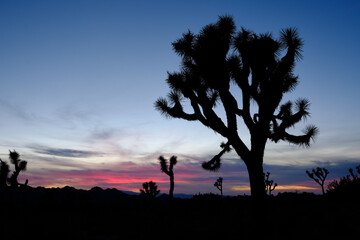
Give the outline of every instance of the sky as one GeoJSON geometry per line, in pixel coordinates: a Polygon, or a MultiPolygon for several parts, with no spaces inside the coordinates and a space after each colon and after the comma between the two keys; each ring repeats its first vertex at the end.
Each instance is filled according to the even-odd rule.
{"type": "MultiPolygon", "coordinates": [[[[213,185],[218,177],[223,177],[224,195],[239,195],[249,193],[248,175],[245,166],[235,153],[229,153],[223,157],[223,167],[217,172],[207,172],[201,168],[201,163],[218,153],[222,137],[198,123],[177,119],[167,119],[154,109],[154,102],[168,93],[166,82],[167,73],[179,70],[181,59],[173,52],[171,44],[189,30],[197,34],[205,25],[217,22],[219,16],[232,15],[239,30],[242,26],[257,33],[271,32],[277,38],[282,28],[296,27],[305,44],[303,50],[303,59],[296,64],[295,72],[299,75],[300,85],[286,99],[308,98],[311,103],[311,117],[293,130],[298,131],[306,124],[314,124],[319,127],[320,133],[310,148],[297,147],[287,143],[268,143],[264,159],[264,171],[272,172],[270,176],[278,185],[275,192],[294,191],[320,192],[320,187],[306,175],[305,171],[318,167],[325,167],[330,171],[328,182],[348,174],[348,169],[360,165],[360,67],[360,3],[356,1],[194,1],[129,1],[93,0],[33,1],[1,0],[0,5],[0,158],[8,162],[8,150],[16,150],[28,164],[27,171],[20,174],[20,182],[29,179],[30,186],[62,187],[67,185],[83,189],[89,189],[95,186],[130,191],[138,191],[144,181],[156,181],[163,194],[169,190],[169,179],[160,169],[157,158],[161,155],[168,159],[173,155],[178,156],[178,163],[175,167],[175,193],[191,194],[213,192],[219,192],[213,185]]],[[[244,140],[248,144],[248,136],[244,135],[244,140]]]]}

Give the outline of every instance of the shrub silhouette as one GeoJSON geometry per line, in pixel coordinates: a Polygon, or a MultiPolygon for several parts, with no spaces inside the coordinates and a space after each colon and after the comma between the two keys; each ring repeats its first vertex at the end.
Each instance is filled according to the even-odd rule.
{"type": "Polygon", "coordinates": [[[17,179],[21,171],[25,171],[27,166],[27,161],[23,160],[20,159],[20,154],[15,151],[11,152],[13,151],[9,151],[9,157],[12,164],[14,165],[15,169],[12,174],[8,180],[8,183],[9,181],[11,187],[17,187],[20,185],[26,185],[28,184],[28,180],[26,180],[25,184],[19,184],[17,179]]]}
{"type": "Polygon", "coordinates": [[[269,180],[270,172],[266,172],[268,173],[264,174],[265,190],[266,193],[270,196],[272,195],[271,192],[274,191],[277,186],[277,184],[276,182],[275,184],[273,180],[269,180]]]}
{"type": "Polygon", "coordinates": [[[149,182],[145,182],[142,184],[143,188],[144,189],[140,189],[140,193],[143,195],[147,196],[150,199],[152,199],[156,197],[160,192],[161,191],[157,189],[158,187],[156,183],[151,181],[149,182]]]}
{"type": "Polygon", "coordinates": [[[220,176],[214,184],[214,185],[220,192],[222,198],[223,195],[223,186],[222,188],[223,178],[221,177],[220,176]]]}
{"type": "MultiPolygon", "coordinates": [[[[188,31],[172,44],[174,51],[183,59],[180,72],[168,72],[167,83],[171,89],[168,98],[159,98],[155,103],[155,108],[167,117],[184,119],[188,121],[198,121],[223,136],[228,141],[222,147],[232,147],[246,166],[248,171],[252,196],[262,200],[265,196],[265,187],[263,175],[263,160],[266,144],[268,139],[274,142],[282,140],[296,145],[309,146],[311,141],[318,132],[318,128],[312,125],[306,127],[303,135],[299,136],[292,135],[285,130],[309,116],[309,101],[305,99],[299,99],[293,103],[289,101],[281,105],[283,94],[293,91],[298,83],[298,77],[293,74],[295,62],[301,58],[303,42],[295,28],[289,28],[281,31],[279,39],[274,39],[271,34],[258,34],[242,29],[236,33],[235,25],[233,19],[227,16],[221,16],[217,23],[207,25],[197,34],[188,31]],[[238,132],[238,117],[242,118],[251,136],[250,148],[245,144],[238,132]],[[238,100],[229,87],[241,89],[241,96],[238,100]],[[226,119],[220,117],[214,107],[221,107],[225,112],[226,119]],[[182,104],[187,100],[193,111],[187,112],[182,104]],[[252,109],[251,101],[258,106],[252,109]]],[[[216,170],[221,166],[221,155],[227,152],[223,150],[205,165],[205,169],[216,170]]]]}
{"type": "MultiPolygon", "coordinates": [[[[339,181],[335,180],[332,181],[328,184],[327,189],[327,193],[334,196],[345,197],[356,197],[356,199],[360,197],[360,177],[356,174],[355,174],[353,169],[351,167],[349,170],[350,175],[346,175],[345,177],[341,177],[339,181]]],[[[360,174],[360,165],[356,167],[357,173],[360,174]]]]}
{"type": "Polygon", "coordinates": [[[325,193],[324,189],[324,185],[326,178],[329,173],[329,171],[325,168],[323,168],[317,167],[315,171],[315,169],[312,169],[312,172],[308,172],[310,171],[306,170],[307,175],[320,185],[322,190],[322,194],[324,195],[325,193]]]}
{"type": "Polygon", "coordinates": [[[0,159],[0,188],[6,188],[7,186],[8,173],[10,172],[9,167],[9,165],[5,162],[0,159]]]}
{"type": "Polygon", "coordinates": [[[173,198],[174,184],[174,177],[173,168],[177,163],[177,158],[176,156],[172,156],[169,161],[169,163],[168,165],[168,160],[166,159],[162,156],[160,156],[159,159],[162,173],[163,172],[170,177],[170,183],[169,196],[171,200],[173,198]]]}

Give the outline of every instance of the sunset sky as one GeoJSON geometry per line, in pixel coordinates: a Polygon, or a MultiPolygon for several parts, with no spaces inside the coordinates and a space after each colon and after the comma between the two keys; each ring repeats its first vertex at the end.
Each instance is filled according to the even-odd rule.
{"type": "MultiPolygon", "coordinates": [[[[213,184],[218,177],[223,177],[224,193],[234,195],[248,193],[249,188],[247,171],[242,161],[233,153],[225,154],[221,170],[214,173],[201,169],[201,163],[209,159],[220,150],[219,145],[224,139],[199,123],[176,119],[167,119],[154,109],[154,103],[158,97],[166,96],[168,89],[166,83],[167,71],[178,71],[181,59],[173,52],[171,44],[189,29],[196,33],[207,24],[216,22],[220,15],[232,15],[238,28],[244,27],[258,33],[271,32],[275,38],[283,28],[296,27],[304,41],[303,58],[297,65],[295,71],[300,76],[300,85],[285,99],[309,98],[311,115],[305,124],[310,123],[319,126],[320,134],[310,148],[303,148],[284,143],[268,143],[264,160],[264,170],[271,172],[271,179],[278,183],[278,191],[310,191],[318,193],[320,189],[304,172],[318,166],[330,169],[329,179],[336,179],[347,174],[349,167],[360,165],[360,1],[217,1],[213,0],[157,1],[66,0],[62,1],[33,1],[1,0],[0,5],[0,158],[8,162],[8,151],[15,149],[28,163],[28,170],[20,174],[21,181],[28,177],[30,186],[60,187],[68,185],[87,190],[95,186],[131,191],[138,191],[144,181],[154,180],[165,194],[168,190],[169,178],[160,171],[157,159],[161,154],[168,158],[175,154],[178,158],[178,163],[175,167],[175,193],[193,194],[210,192],[218,193],[213,184]]],[[[300,125],[292,131],[300,131],[304,125],[300,125]]]]}

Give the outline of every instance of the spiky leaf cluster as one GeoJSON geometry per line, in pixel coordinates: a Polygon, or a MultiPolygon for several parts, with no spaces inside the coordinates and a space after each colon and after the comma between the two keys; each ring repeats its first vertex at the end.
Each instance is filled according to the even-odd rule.
{"type": "Polygon", "coordinates": [[[15,168],[15,171],[26,171],[27,161],[23,160],[20,159],[20,154],[13,150],[14,151],[9,151],[9,157],[12,164],[14,164],[15,168]]]}
{"type": "Polygon", "coordinates": [[[177,158],[176,156],[172,156],[169,161],[162,156],[161,155],[158,159],[160,163],[161,171],[163,172],[169,176],[173,175],[173,168],[176,164],[177,162],[177,158]]]}
{"type": "Polygon", "coordinates": [[[10,161],[13,165],[14,163],[15,170],[12,174],[8,180],[8,182],[12,185],[10,186],[17,187],[19,184],[17,179],[18,177],[20,172],[22,171],[26,171],[27,163],[27,161],[20,159],[20,154],[13,150],[14,151],[9,151],[9,155],[10,161]]]}

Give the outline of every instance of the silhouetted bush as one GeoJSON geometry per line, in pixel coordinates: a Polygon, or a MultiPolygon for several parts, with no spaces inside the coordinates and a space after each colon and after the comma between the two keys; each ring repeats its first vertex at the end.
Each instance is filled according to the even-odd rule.
{"type": "Polygon", "coordinates": [[[143,189],[139,189],[141,194],[141,195],[145,196],[149,199],[154,199],[160,192],[160,190],[158,190],[158,187],[156,183],[151,181],[149,182],[144,182],[142,186],[143,186],[143,189]]]}
{"type": "Polygon", "coordinates": [[[210,199],[208,200],[213,199],[219,199],[220,195],[219,197],[219,194],[209,193],[197,193],[199,194],[195,194],[192,199],[205,199],[203,200],[210,199]]]}
{"type": "MultiPolygon", "coordinates": [[[[335,180],[329,183],[327,187],[327,192],[330,197],[342,198],[346,198],[347,199],[352,198],[356,200],[360,199],[360,177],[355,174],[353,169],[351,167],[349,170],[350,175],[346,175],[345,177],[341,177],[339,181],[335,180]]],[[[360,165],[356,167],[358,173],[360,174],[360,165]]]]}
{"type": "Polygon", "coordinates": [[[265,190],[265,191],[270,197],[272,192],[273,191],[274,191],[277,186],[277,183],[273,183],[275,182],[273,180],[269,180],[270,172],[265,173],[267,174],[264,173],[265,190]]]}
{"type": "Polygon", "coordinates": [[[0,188],[5,188],[7,185],[8,173],[10,172],[9,167],[9,165],[5,162],[0,159],[0,188]]]}

